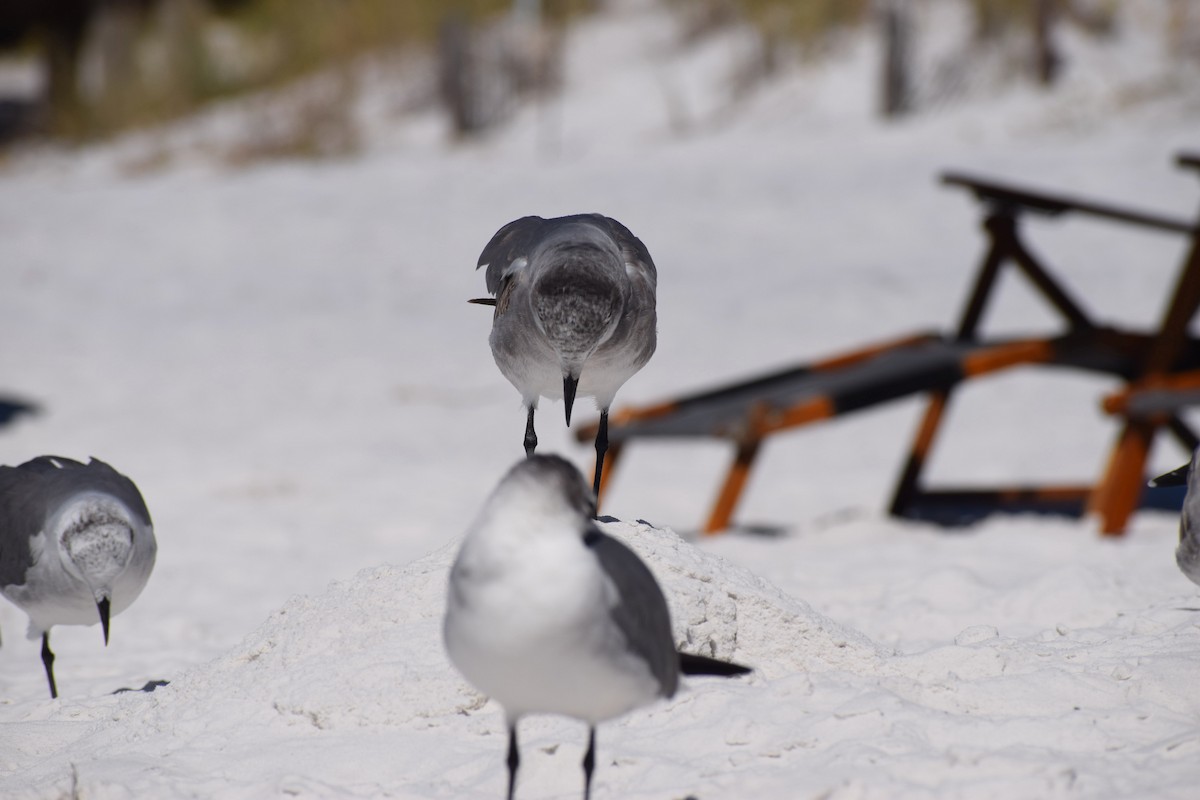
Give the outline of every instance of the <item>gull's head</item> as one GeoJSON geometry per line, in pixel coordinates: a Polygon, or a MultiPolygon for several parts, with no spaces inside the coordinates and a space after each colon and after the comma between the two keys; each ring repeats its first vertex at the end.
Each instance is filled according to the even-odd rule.
{"type": "Polygon", "coordinates": [[[562,528],[577,529],[594,514],[595,500],[591,488],[577,468],[561,457],[552,455],[534,455],[519,462],[504,476],[484,507],[481,522],[490,526],[515,527],[525,528],[531,532],[547,528],[562,528]]]}
{"type": "Polygon", "coordinates": [[[51,523],[65,570],[76,580],[86,585],[96,603],[106,643],[114,589],[129,564],[134,553],[135,528],[144,525],[125,505],[109,495],[89,492],[78,495],[66,504],[51,523]]]}
{"type": "Polygon", "coordinates": [[[1154,487],[1171,487],[1186,486],[1181,512],[1179,530],[1179,539],[1176,551],[1176,562],[1182,572],[1194,583],[1200,584],[1200,469],[1197,464],[1200,460],[1200,448],[1196,448],[1189,462],[1171,471],[1158,476],[1149,483],[1154,487]]]}

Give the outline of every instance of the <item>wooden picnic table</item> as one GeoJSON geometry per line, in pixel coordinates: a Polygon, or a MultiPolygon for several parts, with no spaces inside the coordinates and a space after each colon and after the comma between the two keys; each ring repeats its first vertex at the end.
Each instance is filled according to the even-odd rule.
{"type": "MultiPolygon", "coordinates": [[[[953,333],[922,332],[805,365],[793,367],[645,406],[620,409],[610,418],[608,463],[600,490],[602,498],[628,443],[637,438],[717,437],[735,443],[734,458],[703,529],[709,533],[727,529],[762,442],[769,435],[918,393],[930,395],[888,509],[895,515],[955,524],[1001,510],[1098,515],[1103,534],[1120,534],[1136,507],[1164,502],[1164,495],[1144,492],[1146,459],[1157,433],[1169,431],[1190,452],[1200,441],[1179,411],[1200,401],[1200,340],[1188,334],[1188,324],[1200,306],[1200,223],[1115,204],[1028,188],[959,172],[943,173],[941,183],[971,192],[982,207],[987,246],[953,333]],[[929,489],[920,479],[955,388],[966,380],[1027,363],[1085,370],[1119,377],[1123,388],[1102,401],[1102,408],[1119,420],[1120,430],[1100,479],[1093,485],[1021,486],[929,489]],[[1027,213],[1057,218],[1076,215],[1188,237],[1190,242],[1162,320],[1153,329],[1131,330],[1098,322],[1022,239],[1020,222],[1027,213]],[[995,339],[979,335],[979,324],[1004,266],[1014,267],[1066,322],[1066,333],[1044,338],[995,339]]],[[[1200,172],[1200,154],[1182,154],[1176,164],[1200,172]]],[[[575,432],[581,442],[595,438],[594,424],[575,432]]]]}

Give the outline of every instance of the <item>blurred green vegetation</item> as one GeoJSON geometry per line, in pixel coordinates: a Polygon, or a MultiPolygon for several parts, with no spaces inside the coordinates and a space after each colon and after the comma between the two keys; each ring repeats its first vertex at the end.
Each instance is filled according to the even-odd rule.
{"type": "MultiPolygon", "coordinates": [[[[306,98],[292,99],[289,114],[299,121],[295,131],[271,139],[265,150],[320,152],[327,142],[342,142],[333,149],[353,149],[353,105],[357,80],[349,66],[373,55],[386,56],[434,48],[448,19],[484,25],[523,6],[554,27],[601,4],[599,0],[162,0],[156,3],[112,4],[123,12],[92,21],[79,91],[51,111],[50,134],[84,141],[182,116],[211,101],[304,82],[308,76],[323,75],[322,84],[306,98]]],[[[732,24],[750,24],[762,34],[761,63],[746,69],[752,77],[770,74],[782,53],[793,51],[805,57],[820,57],[840,32],[869,25],[885,0],[664,0],[681,21],[685,38],[694,39],[732,24]]],[[[976,44],[1029,35],[1040,0],[956,0],[971,10],[976,44]]],[[[1059,17],[1098,33],[1109,31],[1118,0],[1041,0],[1042,7],[1051,2],[1059,17]]]]}
{"type": "MultiPolygon", "coordinates": [[[[818,48],[837,32],[869,22],[873,14],[881,5],[878,0],[669,0],[675,11],[690,20],[693,35],[736,21],[750,22],[767,38],[778,41],[789,41],[805,49],[818,48]]],[[[977,38],[990,39],[1015,31],[1025,31],[1030,27],[1037,12],[1038,0],[960,0],[971,9],[977,38]]],[[[1107,32],[1119,0],[1091,0],[1083,4],[1075,0],[1053,0],[1053,5],[1059,14],[1093,32],[1107,32]]]]}
{"type": "Polygon", "coordinates": [[[806,48],[811,48],[822,44],[830,34],[861,24],[867,21],[874,5],[873,0],[737,0],[747,18],[769,36],[791,40],[806,48]]]}
{"type": "Polygon", "coordinates": [[[874,4],[873,0],[668,0],[675,13],[684,20],[685,37],[695,38],[736,22],[749,23],[759,30],[765,39],[775,42],[788,41],[810,50],[826,42],[831,34],[867,21],[874,4]]]}
{"type": "MultiPolygon", "coordinates": [[[[1039,0],[970,0],[975,23],[975,34],[978,39],[991,39],[1016,31],[1023,31],[1032,26],[1039,11],[1039,0]]],[[[1045,3],[1055,15],[1075,24],[1085,31],[1097,35],[1112,34],[1118,0],[1092,0],[1082,3],[1077,0],[1051,0],[1045,3]]]]}
{"type": "Polygon", "coordinates": [[[142,13],[130,10],[125,18],[98,20],[87,45],[91,63],[99,63],[98,77],[82,79],[83,88],[69,108],[54,109],[53,135],[89,140],[133,127],[164,121],[187,113],[212,100],[289,84],[319,71],[344,66],[364,56],[431,46],[448,14],[479,22],[511,9],[512,0],[202,0],[172,0],[142,13]]]}
{"type": "Polygon", "coordinates": [[[220,17],[261,53],[267,54],[256,73],[234,81],[215,80],[198,86],[213,93],[243,91],[248,83],[257,87],[291,80],[302,74],[370,52],[432,42],[437,37],[439,26],[449,13],[479,20],[509,9],[512,0],[462,0],[458,2],[431,0],[249,0],[220,17]]]}

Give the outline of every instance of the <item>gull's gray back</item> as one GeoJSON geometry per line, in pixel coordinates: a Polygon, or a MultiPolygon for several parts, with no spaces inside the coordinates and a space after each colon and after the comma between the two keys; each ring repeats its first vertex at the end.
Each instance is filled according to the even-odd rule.
{"type": "Polygon", "coordinates": [[[42,456],[15,467],[0,466],[0,587],[23,583],[31,559],[30,540],[40,532],[54,511],[77,494],[90,491],[111,495],[118,500],[147,526],[151,525],[150,515],[140,493],[132,481],[105,463],[93,458],[86,464],[67,458],[42,456]]]}
{"type": "Polygon", "coordinates": [[[674,646],[668,607],[664,596],[652,573],[635,553],[618,540],[593,527],[585,536],[584,542],[595,554],[602,568],[617,589],[620,600],[611,611],[611,618],[624,635],[630,648],[644,660],[659,683],[662,697],[670,697],[675,693],[678,683],[679,657],[674,646]]]}

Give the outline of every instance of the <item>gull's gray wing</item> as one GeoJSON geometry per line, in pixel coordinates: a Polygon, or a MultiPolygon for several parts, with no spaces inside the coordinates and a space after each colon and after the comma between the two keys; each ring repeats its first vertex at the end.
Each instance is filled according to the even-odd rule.
{"type": "Polygon", "coordinates": [[[84,468],[83,464],[74,460],[52,456],[39,456],[16,467],[0,466],[0,587],[24,584],[26,572],[33,563],[31,540],[42,530],[55,502],[55,489],[52,479],[64,469],[84,468]]]}
{"type": "Polygon", "coordinates": [[[30,479],[37,480],[36,476],[20,467],[0,466],[0,587],[23,584],[27,570],[32,563],[30,540],[41,528],[45,519],[45,508],[29,490],[30,479]]]}
{"type": "Polygon", "coordinates": [[[526,216],[508,223],[498,230],[484,248],[478,260],[476,269],[486,268],[485,277],[487,289],[493,296],[498,294],[514,263],[527,257],[533,245],[541,236],[546,220],[538,216],[526,216]]]}
{"type": "Polygon", "coordinates": [[[664,595],[649,569],[635,553],[618,540],[593,527],[585,535],[584,542],[595,554],[601,567],[617,589],[620,601],[610,611],[612,619],[624,636],[630,649],[644,660],[659,683],[662,696],[671,697],[677,689],[680,662],[674,646],[668,607],[664,595]]]}
{"type": "Polygon", "coordinates": [[[627,227],[615,219],[597,214],[580,215],[591,219],[600,225],[604,227],[617,244],[627,268],[643,273],[647,278],[652,288],[656,286],[657,273],[652,257],[643,242],[630,231],[627,227]]]}
{"type": "Polygon", "coordinates": [[[92,457],[87,465],[83,465],[81,469],[86,471],[86,481],[80,479],[80,484],[96,490],[106,492],[119,500],[147,526],[151,526],[152,522],[148,509],[140,492],[132,480],[104,462],[92,457]]]}
{"type": "Polygon", "coordinates": [[[42,456],[23,464],[18,468],[38,473],[41,481],[39,489],[48,508],[54,507],[80,492],[91,491],[107,494],[117,499],[146,525],[152,525],[148,510],[139,491],[133,482],[108,464],[94,457],[86,464],[70,459],[57,456],[42,456]]]}
{"type": "Polygon", "coordinates": [[[37,457],[21,464],[15,468],[25,474],[48,475],[57,473],[62,470],[71,470],[86,467],[83,463],[66,457],[45,455],[37,457]]]}
{"type": "Polygon", "coordinates": [[[493,296],[500,293],[505,278],[516,263],[528,258],[535,245],[553,229],[561,226],[585,222],[599,228],[615,242],[627,267],[646,275],[652,287],[656,284],[656,267],[645,244],[618,220],[596,213],[587,213],[547,219],[537,216],[526,216],[506,224],[495,234],[484,248],[477,263],[477,269],[486,267],[486,287],[493,296]]]}

